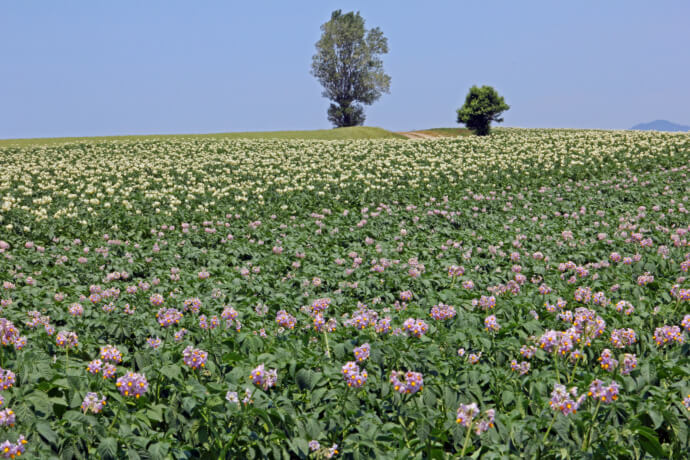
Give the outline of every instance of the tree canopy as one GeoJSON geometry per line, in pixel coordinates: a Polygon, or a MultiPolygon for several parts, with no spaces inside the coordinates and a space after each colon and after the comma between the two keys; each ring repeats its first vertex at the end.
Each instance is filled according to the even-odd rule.
{"type": "Polygon", "coordinates": [[[324,88],[322,95],[332,101],[328,110],[328,120],[337,127],[354,126],[363,124],[365,119],[363,104],[370,105],[381,97],[382,93],[389,93],[391,77],[384,72],[383,63],[380,56],[388,52],[387,39],[378,27],[369,30],[365,29],[365,22],[359,13],[351,12],[344,14],[339,9],[332,13],[330,20],[321,26],[322,36],[316,44],[316,52],[312,59],[311,73],[315,76],[324,88]]]}
{"type": "Polygon", "coordinates": [[[470,88],[463,106],[457,110],[457,121],[464,124],[477,135],[486,135],[490,133],[490,125],[492,121],[499,122],[504,121],[501,117],[503,112],[510,109],[510,106],[506,104],[504,98],[498,94],[494,88],[490,86],[483,86],[480,88],[475,85],[470,88]]]}

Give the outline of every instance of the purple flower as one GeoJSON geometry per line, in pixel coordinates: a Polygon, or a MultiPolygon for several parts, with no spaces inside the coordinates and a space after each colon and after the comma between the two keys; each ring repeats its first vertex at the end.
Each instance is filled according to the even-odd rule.
{"type": "Polygon", "coordinates": [[[446,305],[442,303],[432,307],[430,314],[431,317],[436,320],[442,320],[451,319],[456,316],[456,311],[454,307],[450,305],[446,305]]]}
{"type": "Polygon", "coordinates": [[[669,343],[677,342],[681,344],[684,343],[684,338],[680,329],[678,326],[666,326],[666,325],[659,328],[656,328],[654,334],[654,339],[658,347],[662,347],[669,343]]]}
{"type": "Polygon", "coordinates": [[[375,331],[382,334],[389,333],[391,330],[391,319],[390,317],[386,317],[378,320],[375,326],[375,331]]]}
{"type": "Polygon", "coordinates": [[[250,373],[250,378],[255,385],[262,387],[265,392],[268,388],[272,387],[276,384],[277,378],[277,370],[275,369],[270,370],[266,371],[264,364],[260,364],[250,373]]]}
{"type": "Polygon", "coordinates": [[[414,336],[418,338],[422,337],[428,330],[428,326],[423,320],[419,319],[409,318],[403,324],[403,328],[409,335],[414,336]]]}
{"type": "Polygon", "coordinates": [[[242,402],[245,406],[253,403],[253,402],[252,398],[251,400],[252,392],[249,388],[245,388],[245,395],[242,400],[242,402]]]}
{"type": "Polygon", "coordinates": [[[613,346],[617,348],[623,348],[633,344],[637,342],[636,335],[633,329],[628,328],[626,329],[617,329],[612,331],[610,340],[613,346]]]}
{"type": "Polygon", "coordinates": [[[578,287],[574,293],[574,299],[578,302],[586,304],[590,302],[592,295],[591,288],[587,287],[578,287]]]}
{"type": "Polygon", "coordinates": [[[317,313],[313,314],[313,319],[314,329],[319,332],[321,332],[325,326],[326,322],[322,314],[320,313],[317,313]]]}
{"type": "Polygon", "coordinates": [[[58,346],[64,348],[69,349],[73,347],[78,347],[79,343],[77,334],[73,332],[66,331],[62,331],[57,334],[56,338],[56,342],[58,346]]]}
{"type": "Polygon", "coordinates": [[[16,422],[16,416],[14,412],[10,409],[6,409],[1,411],[0,412],[0,426],[6,426],[13,427],[16,422]]]}
{"type": "Polygon", "coordinates": [[[637,366],[637,358],[635,354],[624,354],[622,359],[620,371],[622,375],[627,375],[631,373],[637,366]]]}
{"type": "Polygon", "coordinates": [[[578,398],[576,386],[567,391],[565,386],[560,384],[555,384],[554,389],[551,395],[550,406],[554,411],[559,411],[565,415],[574,414],[585,399],[587,395],[582,395],[578,398]]]}
{"type": "Polygon", "coordinates": [[[159,306],[163,304],[164,302],[164,297],[160,294],[152,294],[150,298],[150,303],[154,306],[159,306]]]}
{"type": "Polygon", "coordinates": [[[579,339],[579,334],[575,331],[569,331],[573,334],[569,334],[565,332],[550,330],[542,335],[538,340],[539,346],[548,353],[557,352],[564,355],[573,349],[573,338],[579,339]]]}
{"type": "Polygon", "coordinates": [[[325,454],[326,458],[330,459],[331,458],[339,453],[337,449],[338,449],[338,445],[337,444],[333,444],[329,449],[327,453],[325,454]]]}
{"type": "Polygon", "coordinates": [[[370,309],[364,304],[358,302],[357,310],[353,313],[352,318],[346,321],[344,325],[353,327],[359,330],[364,330],[367,326],[372,326],[376,327],[377,322],[378,318],[378,314],[375,310],[370,309]]]}
{"type": "Polygon", "coordinates": [[[483,417],[479,420],[475,427],[475,433],[480,436],[481,434],[494,426],[495,409],[489,409],[484,412],[483,417]]]}
{"type": "Polygon", "coordinates": [[[86,395],[82,403],[81,407],[85,414],[90,410],[94,413],[98,413],[102,410],[106,403],[106,398],[103,396],[99,398],[98,394],[93,392],[86,393],[86,395]]]}
{"type": "Polygon", "coordinates": [[[319,298],[321,299],[317,299],[312,303],[311,308],[312,313],[322,312],[326,310],[329,306],[331,302],[331,298],[319,298]]]}
{"type": "Polygon", "coordinates": [[[464,266],[460,266],[452,265],[448,268],[448,276],[453,277],[453,278],[462,276],[465,272],[464,266]]]}
{"type": "Polygon", "coordinates": [[[604,292],[598,292],[592,295],[592,302],[596,305],[603,307],[606,307],[610,302],[606,297],[604,292]]]}
{"type": "Polygon", "coordinates": [[[277,314],[276,318],[276,322],[281,326],[290,329],[294,329],[296,322],[296,318],[288,313],[284,310],[280,310],[277,314]]]}
{"type": "Polygon", "coordinates": [[[684,331],[690,332],[690,315],[686,315],[683,319],[681,323],[681,326],[686,330],[684,331]]]}
{"type": "Polygon", "coordinates": [[[189,331],[187,329],[183,328],[178,331],[176,331],[174,335],[174,339],[176,342],[180,342],[189,331]]]}
{"type": "Polygon", "coordinates": [[[0,445],[0,454],[5,458],[14,458],[20,455],[25,452],[25,445],[27,442],[24,436],[20,435],[16,443],[14,444],[7,440],[0,445]]]}
{"type": "MultiPolygon", "coordinates": [[[[221,314],[221,318],[226,321],[225,326],[226,329],[232,326],[233,322],[237,319],[238,313],[233,307],[225,306],[221,314]]],[[[265,307],[265,308],[267,312],[267,307],[265,307]]],[[[256,308],[259,309],[259,306],[256,308]]]]}
{"type": "Polygon", "coordinates": [[[370,344],[366,343],[359,347],[355,347],[353,351],[356,358],[358,362],[361,362],[369,358],[370,354],[370,348],[371,350],[370,344]]]}
{"type": "Polygon", "coordinates": [[[96,374],[101,371],[103,363],[100,359],[98,359],[91,361],[87,366],[87,371],[92,374],[96,374]]]}
{"type": "Polygon", "coordinates": [[[486,331],[497,332],[500,330],[500,326],[497,322],[496,316],[495,315],[491,315],[487,317],[486,317],[484,321],[485,329],[486,331]]]}
{"type": "Polygon", "coordinates": [[[478,363],[481,358],[482,354],[482,352],[480,352],[476,354],[474,353],[469,354],[468,359],[468,360],[471,364],[475,364],[478,363]]]}
{"type": "Polygon", "coordinates": [[[202,330],[211,330],[216,329],[219,325],[219,318],[215,315],[207,319],[206,315],[201,315],[199,318],[199,325],[202,330]]]}
{"type": "Polygon", "coordinates": [[[183,315],[181,312],[176,309],[172,308],[166,309],[162,308],[157,312],[156,317],[161,327],[166,328],[173,324],[178,324],[181,319],[182,319],[183,315]]]}
{"type": "Polygon", "coordinates": [[[141,374],[130,372],[117,379],[116,385],[120,392],[124,396],[133,396],[138,398],[148,390],[148,382],[145,376],[141,374]]]}
{"type": "Polygon", "coordinates": [[[226,400],[230,402],[231,403],[239,405],[240,402],[238,397],[238,393],[234,391],[228,391],[226,394],[226,400]]]}
{"type": "Polygon", "coordinates": [[[148,346],[154,349],[154,350],[159,348],[162,343],[162,340],[159,338],[153,338],[149,337],[151,338],[147,338],[147,342],[148,346]]]}
{"type": "Polygon", "coordinates": [[[394,390],[401,394],[414,394],[423,389],[423,377],[421,373],[409,371],[405,373],[396,371],[391,371],[390,383],[394,385],[394,390]],[[399,379],[404,376],[404,380],[399,379]]]}
{"type": "Polygon", "coordinates": [[[527,359],[531,359],[533,357],[536,352],[536,348],[537,347],[524,345],[525,346],[522,346],[520,350],[520,354],[525,358],[527,359]]]}
{"type": "Polygon", "coordinates": [[[682,403],[689,412],[690,410],[690,394],[688,394],[686,398],[682,401],[682,403]]]}
{"type": "Polygon", "coordinates": [[[18,337],[15,339],[14,346],[16,350],[20,350],[26,345],[27,341],[26,337],[18,337]]]}
{"type": "Polygon", "coordinates": [[[105,347],[101,347],[100,352],[101,359],[106,361],[110,361],[116,363],[120,363],[122,360],[122,354],[118,349],[111,345],[106,345],[105,347]]]}
{"type": "Polygon", "coordinates": [[[189,298],[184,301],[185,311],[190,311],[194,313],[198,313],[202,307],[202,303],[200,299],[198,298],[189,298]]]}
{"type": "Polygon", "coordinates": [[[313,452],[316,451],[320,449],[320,444],[319,442],[315,440],[311,440],[308,445],[309,445],[309,449],[313,452]]]}
{"type": "Polygon", "coordinates": [[[456,421],[458,423],[462,426],[468,428],[472,425],[474,419],[480,412],[476,403],[472,403],[467,405],[461,404],[457,410],[456,421]]]}
{"type": "Polygon", "coordinates": [[[366,382],[368,377],[368,373],[364,370],[360,370],[359,366],[353,361],[349,361],[340,369],[344,377],[346,382],[349,387],[359,388],[363,386],[366,382]]]}
{"type": "Polygon", "coordinates": [[[81,304],[77,303],[74,303],[68,306],[68,313],[72,316],[82,316],[84,311],[84,310],[81,304]]]}
{"type": "Polygon", "coordinates": [[[103,378],[106,379],[112,378],[115,376],[116,372],[116,368],[117,367],[112,364],[108,363],[103,366],[103,378]]]}
{"type": "Polygon", "coordinates": [[[193,348],[192,346],[189,346],[184,349],[183,354],[183,360],[184,364],[194,369],[198,369],[200,367],[204,367],[208,357],[208,353],[202,350],[193,348]]]}
{"type": "Polygon", "coordinates": [[[600,363],[601,368],[608,371],[608,372],[612,372],[618,366],[618,362],[613,356],[612,352],[608,349],[604,349],[601,355],[598,359],[600,363]]]}
{"type": "Polygon", "coordinates": [[[496,298],[493,296],[489,296],[489,297],[482,295],[480,299],[478,300],[474,299],[472,302],[473,306],[480,306],[484,311],[495,308],[496,303],[496,298]]]}
{"type": "Polygon", "coordinates": [[[511,370],[514,371],[518,372],[521,376],[526,374],[529,372],[530,368],[530,363],[526,361],[521,362],[518,364],[517,360],[512,360],[511,363],[511,370]]]}
{"type": "Polygon", "coordinates": [[[597,400],[607,404],[613,402],[618,398],[619,390],[619,385],[613,380],[608,387],[604,387],[602,381],[598,379],[594,379],[590,385],[588,395],[592,397],[597,400]]]}
{"type": "Polygon", "coordinates": [[[637,284],[640,286],[645,286],[648,284],[652,283],[654,280],[654,276],[647,272],[648,273],[638,276],[637,280],[637,284]]]}
{"type": "Polygon", "coordinates": [[[617,303],[616,303],[614,307],[616,311],[620,313],[622,312],[626,315],[631,315],[634,311],[634,307],[630,302],[623,300],[622,300],[617,303]]]}

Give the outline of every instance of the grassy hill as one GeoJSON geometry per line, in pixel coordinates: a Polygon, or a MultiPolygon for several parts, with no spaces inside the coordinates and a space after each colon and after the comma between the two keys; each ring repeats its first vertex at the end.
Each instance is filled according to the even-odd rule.
{"type": "Polygon", "coordinates": [[[106,140],[136,140],[159,139],[201,138],[232,139],[306,139],[329,140],[364,139],[391,139],[396,138],[405,139],[402,135],[376,127],[349,127],[345,128],[318,130],[250,132],[238,132],[207,134],[154,135],[118,136],[54,138],[12,139],[0,140],[0,147],[14,145],[38,145],[84,141],[96,142],[106,140]]]}
{"type": "Polygon", "coordinates": [[[438,137],[449,137],[468,136],[472,134],[470,130],[466,128],[431,128],[433,129],[420,130],[419,132],[427,134],[438,137]]]}

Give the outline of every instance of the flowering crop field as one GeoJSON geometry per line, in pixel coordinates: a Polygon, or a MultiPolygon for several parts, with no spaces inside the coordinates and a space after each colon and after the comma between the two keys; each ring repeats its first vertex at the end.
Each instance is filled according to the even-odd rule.
{"type": "Polygon", "coordinates": [[[485,138],[337,141],[189,139],[87,142],[1,148],[0,189],[0,456],[39,458],[455,458],[466,456],[489,458],[688,458],[690,409],[690,137],[686,134],[507,129],[485,138]]]}

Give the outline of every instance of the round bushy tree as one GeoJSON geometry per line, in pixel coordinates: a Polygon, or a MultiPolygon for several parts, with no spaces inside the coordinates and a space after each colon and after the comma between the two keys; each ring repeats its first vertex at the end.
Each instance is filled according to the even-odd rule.
{"type": "Polygon", "coordinates": [[[461,108],[457,110],[457,121],[464,124],[477,135],[488,135],[490,132],[490,125],[492,121],[498,122],[502,122],[501,114],[510,108],[505,102],[503,97],[499,95],[493,87],[489,86],[483,86],[480,88],[475,85],[470,90],[466,97],[465,103],[461,108]]]}

